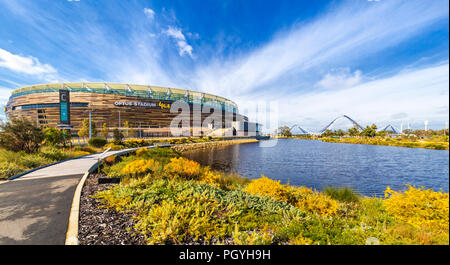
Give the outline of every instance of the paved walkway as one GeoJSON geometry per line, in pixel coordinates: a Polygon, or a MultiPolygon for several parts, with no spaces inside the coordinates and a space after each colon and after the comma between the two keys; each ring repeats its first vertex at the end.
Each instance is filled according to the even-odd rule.
{"type": "MultiPolygon", "coordinates": [[[[0,184],[0,244],[6,244],[11,245],[24,244],[55,245],[64,244],[68,225],[68,221],[73,197],[76,187],[83,175],[97,163],[99,154],[94,154],[80,158],[66,161],[61,163],[37,170],[14,180],[0,184]]],[[[110,151],[104,155],[104,157],[132,150],[137,148],[114,151],[110,151]]]]}

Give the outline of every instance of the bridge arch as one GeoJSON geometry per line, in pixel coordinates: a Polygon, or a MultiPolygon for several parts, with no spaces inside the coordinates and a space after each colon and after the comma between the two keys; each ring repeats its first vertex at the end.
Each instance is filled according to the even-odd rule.
{"type": "Polygon", "coordinates": [[[330,128],[334,125],[336,121],[341,119],[344,118],[348,120],[358,127],[361,130],[365,129],[350,117],[346,115],[343,115],[336,118],[321,130],[319,132],[320,134],[324,132],[330,128]]]}
{"type": "Polygon", "coordinates": [[[381,131],[388,131],[389,127],[395,134],[401,134],[401,133],[397,128],[396,129],[393,125],[389,124],[388,125],[383,128],[384,129],[378,130],[381,131]]]}
{"type": "Polygon", "coordinates": [[[296,127],[304,134],[312,134],[298,125],[296,124],[291,127],[290,128],[291,133],[293,129],[295,127],[296,127]]]}

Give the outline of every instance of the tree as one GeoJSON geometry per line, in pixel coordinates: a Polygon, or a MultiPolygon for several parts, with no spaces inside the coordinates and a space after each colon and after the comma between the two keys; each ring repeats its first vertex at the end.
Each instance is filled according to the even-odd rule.
{"type": "Polygon", "coordinates": [[[63,141],[63,146],[66,147],[66,143],[69,142],[71,147],[72,145],[72,141],[71,143],[72,135],[70,131],[71,130],[64,129],[66,130],[62,130],[62,135],[64,140],[63,141]]]}
{"type": "MultiPolygon", "coordinates": [[[[89,120],[88,118],[84,118],[82,122],[82,127],[79,131],[78,134],[79,136],[84,138],[89,136],[89,120]]],[[[92,137],[95,137],[97,134],[97,130],[95,125],[91,120],[91,133],[92,137]]]]}
{"type": "Polygon", "coordinates": [[[135,137],[136,131],[134,127],[130,126],[128,128],[128,137],[135,137]]]}
{"type": "Polygon", "coordinates": [[[334,135],[333,131],[329,129],[326,130],[320,135],[324,137],[329,137],[334,135]]]}
{"type": "Polygon", "coordinates": [[[377,127],[374,123],[372,126],[367,126],[361,133],[362,136],[369,137],[375,137],[376,135],[376,131],[377,127]]]}
{"type": "Polygon", "coordinates": [[[124,132],[123,134],[127,139],[129,136],[129,122],[127,121],[125,121],[123,127],[125,130],[122,132],[124,132]]]}
{"type": "Polygon", "coordinates": [[[357,125],[354,125],[353,127],[348,130],[349,135],[352,136],[358,136],[360,134],[359,129],[357,125]]]}
{"type": "Polygon", "coordinates": [[[6,149],[13,151],[18,152],[22,150],[27,153],[31,153],[37,151],[40,145],[44,139],[44,135],[41,128],[40,128],[31,122],[27,119],[22,117],[23,118],[13,118],[5,123],[0,125],[0,146],[6,149]]]}
{"type": "Polygon", "coordinates": [[[340,137],[344,136],[344,131],[340,129],[338,129],[335,133],[336,136],[340,136],[340,137]]]}
{"type": "Polygon", "coordinates": [[[123,135],[120,130],[116,128],[116,129],[113,130],[113,140],[115,144],[120,144],[122,140],[123,136],[123,135]]]}
{"type": "Polygon", "coordinates": [[[107,139],[109,134],[109,130],[107,126],[107,123],[103,123],[102,127],[101,134],[105,139],[107,139]]]}
{"type": "Polygon", "coordinates": [[[44,129],[43,134],[44,132],[45,142],[45,143],[51,145],[55,146],[61,144],[63,144],[65,141],[65,137],[63,132],[56,128],[51,127],[44,129]]]}
{"type": "Polygon", "coordinates": [[[278,131],[279,132],[281,136],[287,137],[291,137],[292,135],[292,134],[289,127],[287,126],[283,126],[279,128],[278,131]]]}

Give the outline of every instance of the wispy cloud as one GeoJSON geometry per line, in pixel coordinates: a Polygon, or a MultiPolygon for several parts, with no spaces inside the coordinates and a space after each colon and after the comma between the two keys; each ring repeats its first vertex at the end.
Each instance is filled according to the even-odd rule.
{"type": "Polygon", "coordinates": [[[349,88],[354,86],[358,84],[362,81],[362,73],[360,70],[356,70],[353,74],[349,72],[349,67],[344,69],[339,69],[325,75],[317,84],[318,87],[328,89],[336,89],[349,88]]]}
{"type": "Polygon", "coordinates": [[[149,19],[153,20],[155,15],[155,11],[152,9],[148,8],[144,8],[144,13],[149,19]]]}
{"type": "Polygon", "coordinates": [[[356,4],[350,1],[331,9],[325,14],[308,23],[294,25],[291,30],[278,34],[273,40],[243,56],[213,59],[210,64],[199,68],[196,77],[196,84],[203,89],[214,89],[216,93],[240,94],[262,89],[272,88],[278,90],[288,84],[295,83],[302,83],[308,70],[328,69],[331,65],[342,65],[369,55],[377,53],[386,48],[404,41],[416,35],[435,22],[448,18],[448,9],[442,7],[442,2],[436,1],[427,2],[417,1],[385,1],[369,3],[356,4]]]}
{"type": "Polygon", "coordinates": [[[168,36],[172,37],[175,40],[179,50],[179,55],[182,56],[185,54],[187,54],[192,57],[192,53],[193,49],[191,45],[188,44],[184,35],[181,30],[181,29],[173,27],[170,26],[165,32],[168,36]]]}

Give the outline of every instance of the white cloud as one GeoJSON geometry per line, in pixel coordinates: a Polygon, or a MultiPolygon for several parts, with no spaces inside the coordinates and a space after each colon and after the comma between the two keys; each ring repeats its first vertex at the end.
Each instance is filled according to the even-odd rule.
{"type": "Polygon", "coordinates": [[[13,54],[5,50],[0,48],[0,66],[16,72],[34,75],[47,74],[51,74],[56,73],[56,70],[51,66],[47,64],[41,64],[37,58],[31,56],[25,57],[18,55],[13,54]]]}
{"type": "Polygon", "coordinates": [[[378,124],[399,123],[394,125],[399,126],[401,121],[409,121],[418,123],[428,119],[435,124],[442,124],[449,119],[448,112],[439,112],[439,110],[448,110],[449,64],[445,64],[413,70],[396,74],[390,77],[364,82],[355,86],[339,90],[328,90],[317,93],[313,92],[305,94],[292,94],[285,100],[272,96],[272,100],[278,99],[284,104],[280,104],[280,120],[289,123],[298,123],[312,130],[318,129],[317,120],[324,124],[338,116],[344,114],[348,115],[363,125],[374,123],[378,124]],[[309,117],[315,120],[308,121],[309,117]]]}
{"type": "Polygon", "coordinates": [[[192,57],[192,53],[193,49],[192,46],[187,43],[186,39],[181,30],[181,29],[174,27],[169,27],[165,32],[167,35],[175,39],[178,47],[180,57],[181,55],[182,57],[185,53],[192,57]]]}
{"type": "Polygon", "coordinates": [[[336,73],[329,73],[324,76],[318,83],[317,81],[317,86],[322,88],[329,89],[336,89],[349,88],[354,86],[358,84],[362,81],[362,72],[359,70],[355,71],[353,74],[349,73],[349,69],[347,69],[343,71],[339,71],[336,73]]]}
{"type": "Polygon", "coordinates": [[[144,14],[150,19],[154,19],[155,13],[153,9],[148,8],[144,8],[144,14]]]}
{"type": "Polygon", "coordinates": [[[237,94],[249,93],[262,89],[272,88],[278,91],[287,84],[296,83],[302,83],[309,71],[315,71],[319,69],[327,70],[331,65],[347,65],[350,61],[361,60],[363,56],[374,54],[384,49],[397,44],[419,34],[426,28],[434,23],[448,18],[448,10],[442,7],[442,3],[438,1],[434,2],[410,1],[405,2],[395,1],[382,1],[375,4],[349,1],[307,23],[296,25],[289,31],[277,34],[272,41],[248,53],[228,58],[218,58],[206,66],[198,68],[195,77],[195,86],[213,92],[230,96],[237,94]]]}

